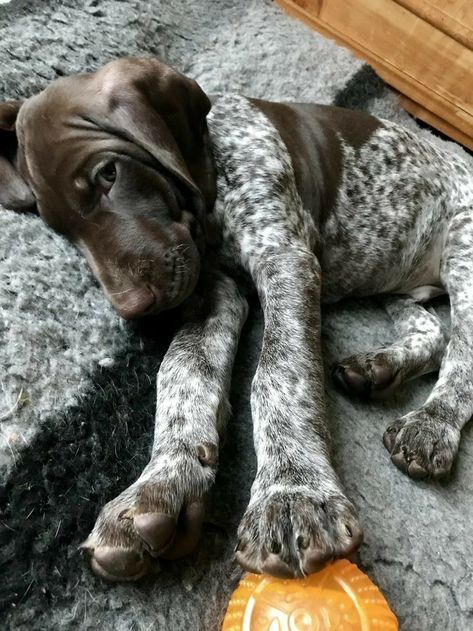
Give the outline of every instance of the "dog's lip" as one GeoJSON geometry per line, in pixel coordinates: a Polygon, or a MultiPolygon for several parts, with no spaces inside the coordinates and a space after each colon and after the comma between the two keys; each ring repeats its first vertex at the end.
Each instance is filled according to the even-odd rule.
{"type": "Polygon", "coordinates": [[[188,271],[179,270],[177,265],[178,261],[175,264],[174,286],[172,290],[167,294],[168,298],[168,304],[164,306],[164,310],[172,309],[179,306],[181,304],[192,294],[197,284],[200,274],[200,263],[197,264],[197,270],[193,267],[188,271]]]}
{"type": "MultiPolygon", "coordinates": [[[[186,255],[189,251],[185,249],[184,253],[177,252],[173,258],[172,267],[170,273],[171,287],[168,293],[169,300],[174,304],[177,300],[177,305],[188,296],[189,285],[194,285],[193,281],[195,276],[199,276],[195,272],[194,266],[192,262],[193,257],[190,255],[186,255]]],[[[200,253],[194,241],[194,244],[200,257],[200,253]]]]}
{"type": "Polygon", "coordinates": [[[173,268],[174,273],[173,276],[173,288],[169,295],[169,299],[172,306],[176,306],[182,302],[187,296],[187,290],[189,283],[191,274],[185,273],[177,267],[177,262],[175,261],[173,268]],[[183,299],[180,297],[184,295],[183,299]]]}
{"type": "Polygon", "coordinates": [[[159,304],[159,292],[155,287],[148,283],[130,288],[121,293],[127,293],[131,298],[131,302],[126,302],[124,303],[111,301],[113,305],[121,317],[125,319],[133,319],[138,318],[153,312],[157,304],[159,304]],[[127,292],[133,292],[130,294],[127,292]]]}
{"type": "Polygon", "coordinates": [[[181,258],[177,256],[173,257],[172,267],[170,275],[171,283],[171,289],[168,293],[168,297],[172,303],[179,294],[180,286],[183,281],[183,273],[179,268],[177,264],[179,258],[181,258]]]}

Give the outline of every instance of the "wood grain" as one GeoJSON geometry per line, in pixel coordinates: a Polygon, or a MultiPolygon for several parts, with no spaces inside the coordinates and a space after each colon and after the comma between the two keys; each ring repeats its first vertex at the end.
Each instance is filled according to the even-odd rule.
{"type": "MultiPolygon", "coordinates": [[[[401,5],[439,30],[448,35],[468,48],[473,49],[473,4],[472,0],[395,0],[396,3],[401,5]]],[[[307,5],[311,0],[306,0],[307,5]]]]}
{"type": "Polygon", "coordinates": [[[415,117],[425,122],[431,126],[457,142],[465,146],[471,150],[473,150],[473,138],[467,135],[446,121],[437,116],[419,104],[413,101],[404,95],[399,94],[399,101],[401,106],[407,111],[415,117]]]}
{"type": "MultiPolygon", "coordinates": [[[[323,34],[350,48],[354,53],[369,62],[383,79],[427,112],[431,112],[430,121],[441,121],[443,133],[447,129],[457,129],[461,137],[473,138],[473,106],[471,96],[473,92],[473,51],[401,5],[409,0],[277,0],[278,4],[290,13],[302,19],[323,34]]],[[[452,12],[456,5],[469,15],[469,8],[463,0],[450,0],[452,12]]],[[[441,0],[426,0],[434,8],[441,5],[441,0]]],[[[425,0],[411,0],[420,4],[425,0]]],[[[419,116],[425,120],[427,115],[419,116]]]]}

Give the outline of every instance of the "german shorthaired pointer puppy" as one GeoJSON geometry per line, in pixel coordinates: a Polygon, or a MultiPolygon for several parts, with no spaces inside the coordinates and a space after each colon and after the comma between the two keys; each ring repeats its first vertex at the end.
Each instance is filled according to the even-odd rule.
{"type": "Polygon", "coordinates": [[[110,63],[94,74],[59,79],[34,98],[0,105],[0,203],[18,210],[34,207],[51,227],[69,237],[84,253],[111,303],[125,319],[179,307],[183,321],[167,352],[158,375],[156,427],[151,459],[138,480],[104,507],[83,547],[89,551],[94,572],[110,580],[133,580],[155,570],[160,558],[173,559],[190,552],[198,541],[206,495],[215,479],[220,440],[229,414],[228,391],[240,332],[247,313],[246,292],[256,289],[264,311],[264,339],[251,397],[258,467],[249,504],[240,526],[236,559],[246,569],[289,578],[314,572],[331,559],[352,553],[363,538],[356,513],[331,465],[324,405],[324,386],[320,342],[320,304],[347,297],[386,294],[386,307],[398,327],[399,339],[393,346],[346,358],[335,370],[335,379],[350,393],[375,397],[386,396],[404,381],[440,369],[439,380],[425,404],[388,426],[383,438],[394,465],[415,479],[448,475],[458,449],[461,430],[473,412],[473,182],[468,158],[451,155],[396,124],[329,106],[272,103],[231,95],[209,100],[196,83],[153,59],[127,59],[110,63]],[[435,315],[421,304],[442,292],[450,295],[452,323],[449,338],[435,315]]]}

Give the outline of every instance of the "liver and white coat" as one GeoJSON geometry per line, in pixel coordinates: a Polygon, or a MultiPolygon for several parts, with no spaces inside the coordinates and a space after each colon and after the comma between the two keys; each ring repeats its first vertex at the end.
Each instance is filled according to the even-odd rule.
{"type": "Polygon", "coordinates": [[[35,207],[48,223],[71,238],[86,254],[109,299],[123,316],[132,318],[179,306],[183,319],[158,373],[156,428],[151,460],[137,481],[103,508],[86,543],[94,571],[108,579],[133,580],[157,569],[159,558],[175,558],[190,552],[198,540],[207,492],[214,482],[220,442],[230,410],[228,399],[232,367],[247,309],[246,294],[255,288],[264,310],[265,333],[251,398],[258,467],[249,505],[241,523],[236,558],[246,569],[281,576],[300,576],[317,570],[330,559],[351,554],[363,538],[355,510],[345,494],[330,461],[329,433],[325,421],[323,373],[320,342],[320,305],[349,296],[386,295],[385,304],[399,330],[399,339],[393,346],[344,359],[333,375],[344,389],[361,396],[384,397],[403,381],[440,369],[439,380],[424,405],[388,426],[383,439],[395,465],[415,479],[448,475],[458,449],[461,429],[473,414],[473,181],[468,160],[445,152],[400,126],[362,114],[325,106],[269,103],[238,96],[221,96],[210,104],[197,85],[154,60],[125,60],[111,63],[96,74],[60,80],[24,104],[0,105],[0,123],[8,149],[0,160],[0,200],[18,208],[35,207]],[[450,295],[452,322],[450,335],[423,303],[442,292],[450,295]],[[63,161],[70,155],[75,168],[56,170],[40,159],[46,153],[63,161]],[[54,118],[52,129],[37,131],[54,118]]]}

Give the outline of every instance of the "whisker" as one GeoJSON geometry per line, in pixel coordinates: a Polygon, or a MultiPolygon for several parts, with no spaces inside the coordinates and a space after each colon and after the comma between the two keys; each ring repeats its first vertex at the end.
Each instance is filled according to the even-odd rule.
{"type": "Polygon", "coordinates": [[[127,289],[119,292],[115,292],[108,294],[111,296],[115,296],[122,295],[131,291],[133,291],[133,288],[129,288],[127,289]]]}

